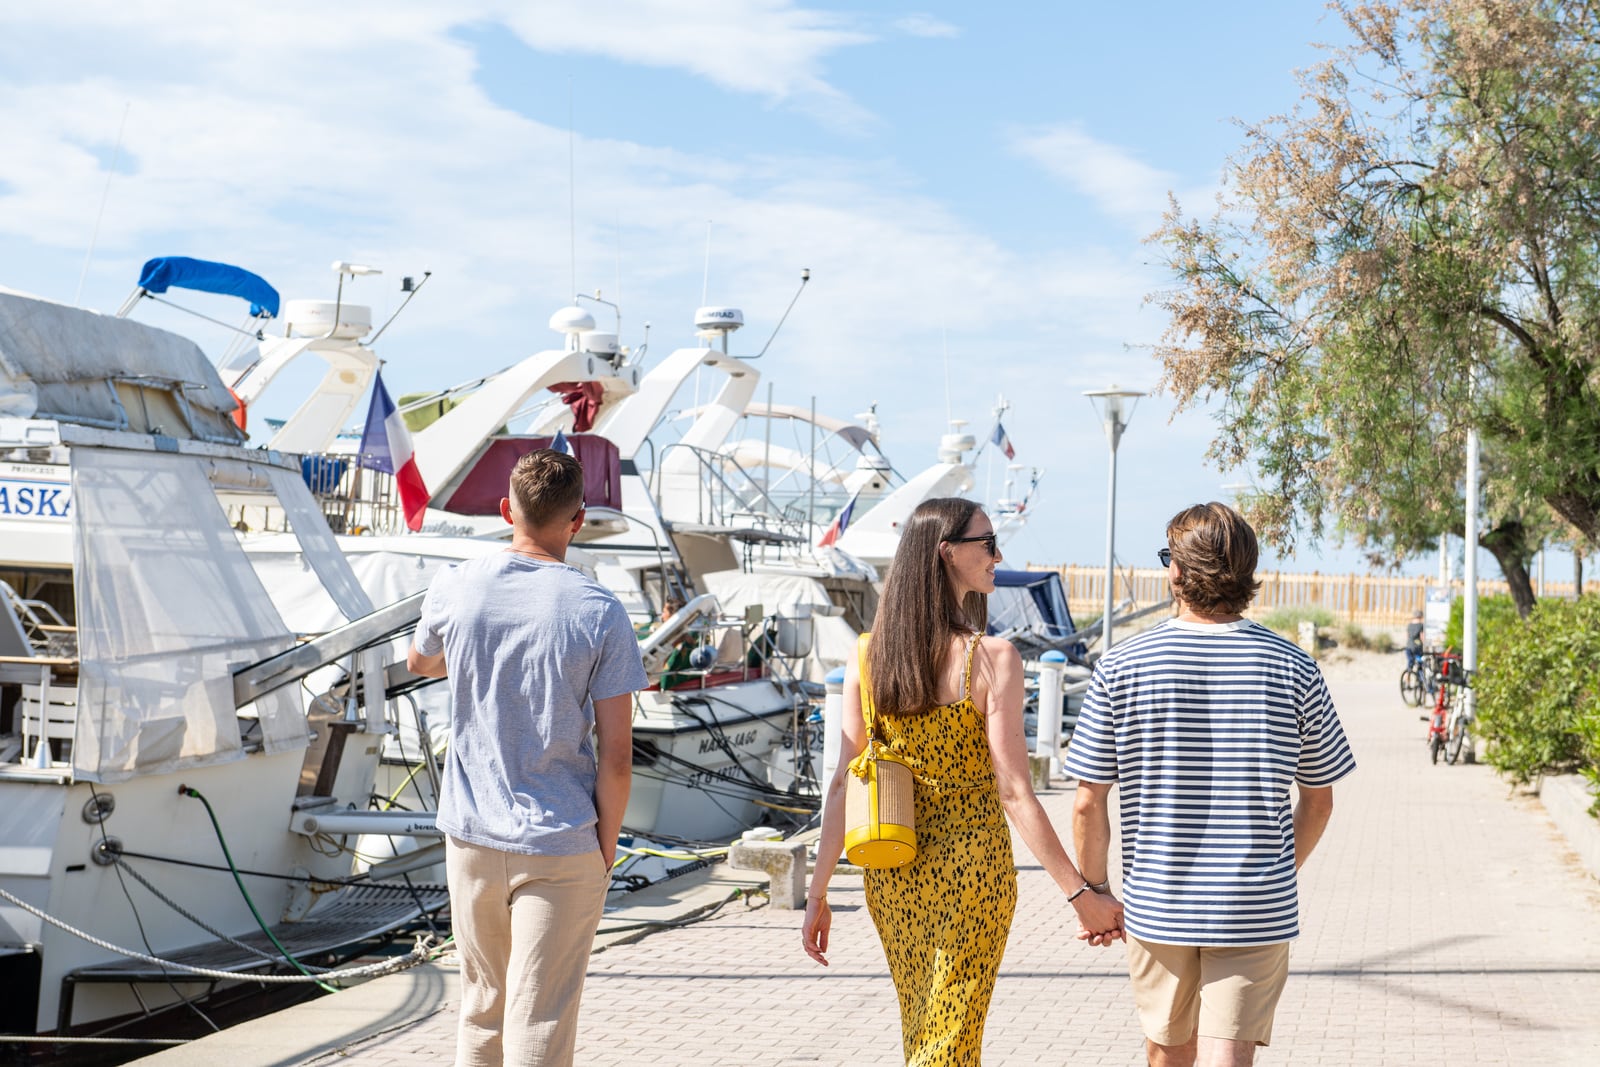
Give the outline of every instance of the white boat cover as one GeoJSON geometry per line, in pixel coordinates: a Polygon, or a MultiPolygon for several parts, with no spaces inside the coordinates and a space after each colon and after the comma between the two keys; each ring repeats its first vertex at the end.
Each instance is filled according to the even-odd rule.
{"type": "MultiPolygon", "coordinates": [[[[751,605],[761,605],[766,615],[793,615],[796,605],[828,606],[832,603],[827,591],[818,580],[801,575],[774,573],[746,573],[735,569],[709,573],[703,576],[707,591],[715,595],[724,614],[740,615],[751,605]]],[[[820,681],[832,670],[854,656],[857,634],[843,618],[838,616],[813,616],[815,635],[812,649],[806,657],[802,677],[820,681]]]]}
{"type": "MultiPolygon", "coordinates": [[[[239,759],[243,753],[232,682],[232,669],[289,648],[293,642],[220,506],[202,457],[183,454],[76,448],[72,454],[73,522],[80,664],[78,725],[73,748],[73,772],[78,778],[104,782],[239,759]]],[[[296,686],[265,694],[254,706],[269,753],[303,747],[308,737],[296,686]]]]}
{"type": "Polygon", "coordinates": [[[112,383],[119,381],[158,383],[171,388],[185,406],[189,428],[168,427],[168,435],[225,443],[242,443],[245,437],[230,421],[236,402],[203,352],[191,341],[171,332],[137,322],[48,301],[0,287],[0,413],[17,417],[34,417],[112,429],[126,429],[129,423],[112,383]]]}

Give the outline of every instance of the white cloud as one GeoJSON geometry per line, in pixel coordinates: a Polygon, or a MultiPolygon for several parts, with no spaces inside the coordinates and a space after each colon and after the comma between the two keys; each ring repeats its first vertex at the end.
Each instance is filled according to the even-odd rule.
{"type": "MultiPolygon", "coordinates": [[[[252,5],[217,5],[206,0],[168,0],[157,12],[113,0],[76,0],[71,5],[22,0],[0,9],[0,24],[20,31],[13,44],[21,44],[26,30],[49,30],[65,34],[122,35],[185,53],[197,74],[219,71],[226,55],[272,53],[304,73],[316,78],[310,66],[354,54],[380,54],[456,26],[501,23],[532,49],[546,53],[601,57],[625,63],[686,72],[730,91],[757,95],[844,127],[863,127],[871,116],[825,79],[825,60],[838,50],[872,43],[876,39],[848,17],[782,0],[539,0],[534,4],[492,0],[455,0],[446,4],[346,0],[334,14],[319,0],[279,0],[267,19],[252,5]]],[[[49,58],[28,54],[25,44],[10,57],[23,67],[49,58]]]]}
{"type": "Polygon", "coordinates": [[[955,38],[961,36],[961,28],[925,13],[915,13],[896,20],[893,24],[894,29],[911,36],[926,38],[955,38]]]}
{"type": "MultiPolygon", "coordinates": [[[[290,298],[332,296],[332,259],[368,261],[389,271],[345,290],[381,318],[398,303],[397,276],[432,269],[433,281],[380,344],[392,392],[443,386],[497,369],[551,343],[543,322],[570,294],[567,133],[494,105],[475,82],[476,55],[452,30],[466,20],[509,18],[505,5],[278,4],[269,24],[231,9],[176,2],[157,14],[89,0],[73,5],[0,8],[0,284],[70,299],[106,181],[104,166],[126,105],[127,128],[84,298],[87,305],[113,308],[132,287],[139,264],[150,255],[183,254],[231,261],[263,273],[290,298]]],[[[691,341],[690,313],[700,303],[706,220],[713,220],[710,301],[743,306],[750,323],[734,351],[760,349],[806,266],[814,280],[760,369],[776,384],[776,399],[848,415],[879,399],[896,464],[909,471],[931,460],[945,405],[939,335],[948,330],[957,412],[981,426],[998,389],[1018,404],[1006,424],[1031,461],[1102,455],[1075,392],[1114,378],[1139,385],[1149,357],[1122,347],[1156,332],[1139,302],[1156,285],[1139,249],[1074,248],[1027,256],[992,237],[890,164],[839,157],[742,156],[731,141],[713,155],[605,138],[580,127],[575,145],[578,289],[616,295],[619,249],[625,343],[635,344],[649,319],[656,356],[691,341]]],[[[762,57],[730,56],[717,84],[777,100],[825,104],[831,90],[820,71],[830,52],[859,42],[824,18],[775,1],[713,8],[788,41],[740,41],[762,57]]],[[[677,29],[672,47],[645,39],[692,8],[642,2],[604,7],[587,22],[599,44],[579,41],[572,4],[550,4],[548,25],[522,28],[543,49],[586,49],[639,63],[673,64],[708,78],[720,23],[706,19],[677,29]],[[603,23],[639,19],[608,34],[603,23]]],[[[1073,526],[1080,487],[1062,470],[1038,519],[1041,538],[1073,526]]],[[[174,329],[198,337],[193,320],[171,319],[174,329]]],[[[1032,558],[1078,554],[1053,544],[1032,558]]],[[[141,308],[140,317],[160,322],[161,308],[141,308]]]]}
{"type": "Polygon", "coordinates": [[[1095,139],[1074,124],[1012,131],[1009,146],[1015,154],[1031,161],[1087,198],[1107,213],[1149,229],[1166,208],[1168,193],[1177,189],[1178,176],[1145,163],[1119,146],[1095,139]]]}
{"type": "Polygon", "coordinates": [[[682,69],[727,89],[761,95],[774,100],[810,100],[841,109],[854,108],[820,73],[824,58],[839,49],[871,43],[873,37],[850,27],[849,20],[829,12],[798,7],[786,0],[607,0],[547,0],[539,5],[500,5],[496,15],[529,46],[542,51],[606,56],[626,62],[668,69],[682,69]]]}

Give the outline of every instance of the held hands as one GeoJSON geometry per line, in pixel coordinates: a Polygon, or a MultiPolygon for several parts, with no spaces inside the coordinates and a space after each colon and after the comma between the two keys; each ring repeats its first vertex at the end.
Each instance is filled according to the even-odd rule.
{"type": "Polygon", "coordinates": [[[1124,938],[1122,904],[1109,891],[1101,893],[1091,891],[1084,893],[1072,902],[1078,916],[1079,928],[1076,938],[1096,947],[1105,947],[1113,941],[1124,938]]]}
{"type": "Polygon", "coordinates": [[[831,924],[831,910],[825,898],[820,898],[808,896],[804,921],[802,929],[802,941],[805,952],[815,961],[825,966],[829,965],[825,955],[828,947],[831,924]]]}

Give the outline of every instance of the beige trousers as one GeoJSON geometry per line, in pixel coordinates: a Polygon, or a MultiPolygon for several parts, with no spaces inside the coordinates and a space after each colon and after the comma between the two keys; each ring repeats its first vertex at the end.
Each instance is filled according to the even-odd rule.
{"type": "Polygon", "coordinates": [[[566,1067],[573,1062],[579,1004],[593,938],[602,912],[609,876],[598,850],[577,856],[528,856],[475,845],[448,837],[446,855],[453,932],[460,958],[461,1004],[456,1067],[566,1067]]]}

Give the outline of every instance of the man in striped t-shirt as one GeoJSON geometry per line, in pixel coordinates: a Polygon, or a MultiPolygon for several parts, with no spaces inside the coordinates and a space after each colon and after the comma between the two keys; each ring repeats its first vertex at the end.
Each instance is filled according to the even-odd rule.
{"type": "Polygon", "coordinates": [[[1104,882],[1110,838],[1109,793],[1119,785],[1126,938],[1132,982],[1151,1065],[1189,1067],[1203,1045],[1206,1064],[1250,1064],[1256,1047],[1270,1042],[1273,1015],[1287,975],[1289,941],[1298,935],[1297,871],[1312,852],[1332,812],[1332,785],[1356,766],[1319,669],[1309,654],[1241,615],[1256,592],[1257,539],[1246,521],[1227,505],[1212,503],[1181,511],[1167,526],[1168,548],[1161,551],[1180,611],[1176,618],[1116,645],[1096,665],[1064,766],[1079,782],[1073,817],[1079,867],[1090,882],[1104,882]],[[1298,802],[1290,809],[1290,783],[1298,786],[1298,802]]]}

